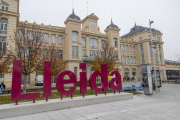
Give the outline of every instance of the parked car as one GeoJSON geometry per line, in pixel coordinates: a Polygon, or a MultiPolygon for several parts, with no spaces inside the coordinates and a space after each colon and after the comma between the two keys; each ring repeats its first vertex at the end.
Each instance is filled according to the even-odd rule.
{"type": "Polygon", "coordinates": [[[43,75],[38,75],[36,81],[36,85],[38,86],[42,86],[43,84],[43,75]]]}

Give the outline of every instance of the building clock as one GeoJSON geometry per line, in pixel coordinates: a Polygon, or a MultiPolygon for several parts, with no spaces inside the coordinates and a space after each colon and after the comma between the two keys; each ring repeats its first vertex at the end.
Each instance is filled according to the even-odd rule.
{"type": "Polygon", "coordinates": [[[91,26],[94,27],[95,27],[95,23],[93,22],[91,22],[91,26]]]}

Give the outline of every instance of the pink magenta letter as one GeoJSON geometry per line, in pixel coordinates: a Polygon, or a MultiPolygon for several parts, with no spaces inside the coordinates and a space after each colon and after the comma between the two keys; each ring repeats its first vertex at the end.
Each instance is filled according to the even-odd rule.
{"type": "Polygon", "coordinates": [[[98,71],[94,71],[90,76],[89,83],[92,90],[97,93],[98,92],[102,91],[103,89],[103,93],[104,92],[108,91],[108,82],[107,69],[107,65],[106,64],[102,64],[101,67],[101,73],[98,71]],[[99,89],[96,85],[96,78],[97,76],[101,76],[102,81],[102,85],[99,89]]]}
{"type": "Polygon", "coordinates": [[[122,86],[121,77],[120,73],[117,71],[113,71],[109,73],[109,76],[113,76],[115,73],[116,78],[112,78],[109,82],[109,86],[113,91],[120,90],[118,91],[122,90],[122,86]],[[116,83],[118,85],[115,85],[115,81],[116,83]]]}
{"type": "Polygon", "coordinates": [[[51,62],[49,61],[45,61],[44,64],[44,72],[43,87],[43,97],[47,97],[45,98],[51,97],[51,62]]]}
{"type": "MultiPolygon", "coordinates": [[[[87,79],[86,72],[80,72],[80,94],[84,94],[83,95],[87,93],[87,85],[86,81],[87,79]]],[[[86,68],[86,63],[80,63],[80,69],[87,69],[86,68]]],[[[84,70],[82,70],[82,71],[83,71],[84,70]]]]}
{"type": "Polygon", "coordinates": [[[35,99],[40,97],[40,93],[39,92],[31,93],[25,93],[21,94],[21,79],[22,65],[22,61],[20,60],[14,60],[13,63],[13,69],[12,80],[12,84],[11,97],[11,101],[23,100],[30,99],[35,99]]]}
{"type": "Polygon", "coordinates": [[[56,87],[59,93],[61,93],[63,95],[68,95],[73,94],[73,93],[76,89],[76,87],[75,86],[71,87],[70,88],[70,89],[66,91],[64,88],[64,84],[68,84],[77,83],[77,79],[75,74],[72,72],[67,70],[62,72],[57,76],[56,83],[56,87]],[[64,79],[64,76],[67,75],[71,78],[69,79],[64,79]]]}

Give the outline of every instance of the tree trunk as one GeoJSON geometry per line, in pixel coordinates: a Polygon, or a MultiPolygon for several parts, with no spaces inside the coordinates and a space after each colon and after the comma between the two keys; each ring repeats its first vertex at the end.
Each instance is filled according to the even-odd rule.
{"type": "Polygon", "coordinates": [[[27,81],[28,79],[28,75],[25,75],[24,80],[23,93],[27,93],[26,92],[27,81]]]}

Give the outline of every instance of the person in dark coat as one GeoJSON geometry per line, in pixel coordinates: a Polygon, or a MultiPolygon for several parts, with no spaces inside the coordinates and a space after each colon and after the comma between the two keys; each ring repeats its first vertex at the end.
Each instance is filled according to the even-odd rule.
{"type": "Polygon", "coordinates": [[[0,93],[2,93],[5,88],[5,84],[2,82],[0,86],[0,93]]]}

